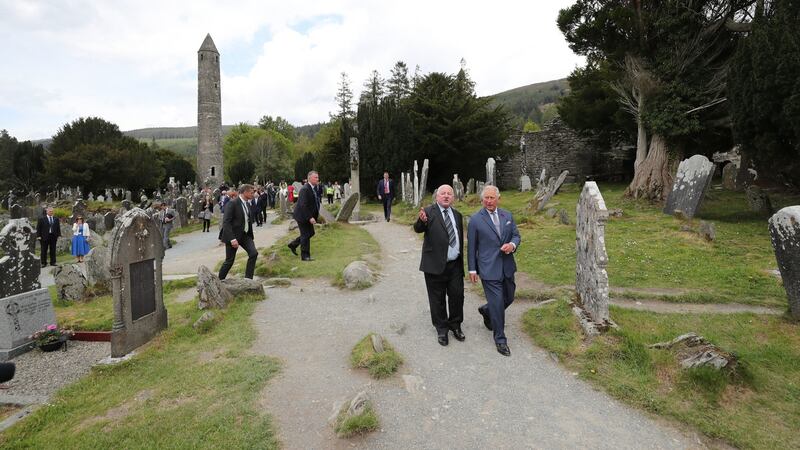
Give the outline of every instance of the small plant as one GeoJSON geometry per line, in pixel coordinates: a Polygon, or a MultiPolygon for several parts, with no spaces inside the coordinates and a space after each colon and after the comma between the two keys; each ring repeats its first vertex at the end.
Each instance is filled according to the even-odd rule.
{"type": "Polygon", "coordinates": [[[56,342],[62,340],[66,340],[74,334],[71,330],[67,330],[59,329],[57,325],[53,324],[48,324],[45,328],[34,333],[34,334],[29,337],[37,342],[35,343],[40,346],[56,342]]]}

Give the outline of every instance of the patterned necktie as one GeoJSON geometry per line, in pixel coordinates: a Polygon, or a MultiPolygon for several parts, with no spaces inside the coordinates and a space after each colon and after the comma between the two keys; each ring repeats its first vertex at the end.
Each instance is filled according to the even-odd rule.
{"type": "Polygon", "coordinates": [[[444,219],[446,228],[449,238],[449,247],[456,247],[456,237],[453,225],[451,219],[450,220],[449,208],[445,208],[443,212],[444,219]]]}
{"type": "Polygon", "coordinates": [[[492,220],[493,223],[498,235],[501,235],[499,220],[498,216],[497,215],[497,211],[495,210],[494,212],[490,213],[492,220]]]}
{"type": "Polygon", "coordinates": [[[247,205],[247,201],[243,201],[242,203],[243,205],[245,217],[244,227],[244,231],[246,234],[249,230],[249,213],[247,205]]]}

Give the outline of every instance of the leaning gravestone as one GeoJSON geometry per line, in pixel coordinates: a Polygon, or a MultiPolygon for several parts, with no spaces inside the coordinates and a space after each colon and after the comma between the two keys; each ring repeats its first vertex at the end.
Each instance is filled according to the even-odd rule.
{"type": "Polygon", "coordinates": [[[358,204],[360,195],[355,191],[351,196],[347,198],[336,217],[336,222],[348,222],[352,214],[356,204],[358,204]]]}
{"type": "Polygon", "coordinates": [[[788,297],[790,313],[794,319],[800,319],[800,206],[790,206],[780,210],[769,219],[769,226],[771,239],[784,287],[788,297]]]}
{"type": "Polygon", "coordinates": [[[674,214],[676,210],[680,210],[688,218],[692,218],[698,211],[702,200],[710,185],[714,170],[714,164],[702,155],[695,155],[679,164],[672,190],[669,194],[663,212],[670,215],[674,214]]]}
{"type": "MultiPolygon", "coordinates": [[[[546,183],[540,181],[537,185],[537,191],[531,204],[532,209],[537,212],[541,211],[547,205],[550,200],[558,191],[560,189],[569,173],[568,169],[561,172],[558,178],[551,177],[546,183]]],[[[544,169],[541,175],[545,174],[544,169]]]]}
{"type": "Polygon", "coordinates": [[[581,319],[581,324],[588,335],[594,335],[601,331],[605,330],[611,325],[608,308],[609,290],[608,277],[606,269],[608,260],[606,250],[604,233],[608,215],[604,200],[596,183],[590,181],[585,183],[577,206],[576,229],[576,248],[577,252],[576,275],[576,292],[581,308],[577,308],[588,314],[588,317],[581,317],[581,311],[575,311],[581,319]]]}
{"type": "Polygon", "coordinates": [[[30,336],[35,332],[43,329],[48,325],[57,323],[48,288],[44,288],[21,293],[14,295],[0,298],[0,361],[6,361],[31,349],[33,345],[30,336]]]}
{"type": "Polygon", "coordinates": [[[119,357],[127,354],[136,348],[146,343],[167,326],[167,313],[163,300],[162,275],[162,264],[164,253],[160,231],[157,226],[143,210],[135,208],[123,214],[111,238],[110,251],[110,270],[114,303],[114,320],[111,339],[111,357],[119,357]]]}
{"type": "Polygon", "coordinates": [[[188,226],[188,200],[184,197],[178,197],[175,202],[175,208],[177,211],[177,218],[179,219],[179,223],[177,225],[178,228],[188,226]]]}
{"type": "Polygon", "coordinates": [[[0,259],[0,298],[30,291],[41,287],[38,279],[41,271],[41,266],[35,252],[35,230],[28,220],[24,219],[11,219],[0,232],[0,247],[3,255],[0,259]]]}
{"type": "Polygon", "coordinates": [[[24,209],[21,205],[17,204],[13,204],[10,209],[10,215],[11,219],[20,219],[24,217],[25,213],[24,214],[24,209]]]}
{"type": "Polygon", "coordinates": [[[109,211],[104,214],[103,217],[104,226],[106,230],[110,230],[113,229],[115,223],[116,213],[109,211]]]}

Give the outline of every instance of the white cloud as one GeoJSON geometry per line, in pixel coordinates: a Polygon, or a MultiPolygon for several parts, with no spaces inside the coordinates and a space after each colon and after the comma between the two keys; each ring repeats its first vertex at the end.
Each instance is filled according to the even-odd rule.
{"type": "Polygon", "coordinates": [[[196,124],[196,52],[207,33],[211,33],[222,57],[223,123],[256,122],[262,114],[281,115],[297,125],[327,120],[328,112],[335,110],[334,96],[341,71],[349,73],[356,95],[373,68],[386,77],[397,59],[405,61],[412,72],[417,63],[424,71],[456,72],[463,56],[480,96],[539,81],[564,77],[582,60],[571,53],[555,25],[558,10],[572,3],[566,0],[542,2],[518,0],[502,2],[446,1],[369,2],[356,0],[283,2],[251,0],[232,2],[198,1],[30,1],[0,0],[0,51],[6,64],[0,74],[0,126],[21,139],[49,137],[64,123],[86,115],[101,116],[125,129],[153,126],[183,126],[196,124]],[[253,61],[233,61],[249,53],[253,61]]]}

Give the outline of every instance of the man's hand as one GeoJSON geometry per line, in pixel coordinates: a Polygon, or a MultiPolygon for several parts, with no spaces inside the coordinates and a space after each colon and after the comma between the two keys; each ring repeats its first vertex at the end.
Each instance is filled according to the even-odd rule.
{"type": "Polygon", "coordinates": [[[309,219],[309,223],[313,225],[316,224],[316,221],[313,217],[309,219]]]}
{"type": "Polygon", "coordinates": [[[239,244],[237,240],[235,239],[230,242],[230,243],[233,248],[236,249],[239,247],[239,244]]]}
{"type": "Polygon", "coordinates": [[[418,216],[420,221],[421,221],[424,223],[426,223],[428,219],[426,214],[424,208],[420,208],[419,214],[418,216]]]}
{"type": "Polygon", "coordinates": [[[469,273],[469,278],[472,283],[476,283],[479,279],[479,277],[477,273],[469,273]]]}
{"type": "Polygon", "coordinates": [[[514,246],[510,243],[505,243],[507,244],[503,244],[500,249],[503,253],[508,254],[512,253],[514,250],[514,246]]]}

